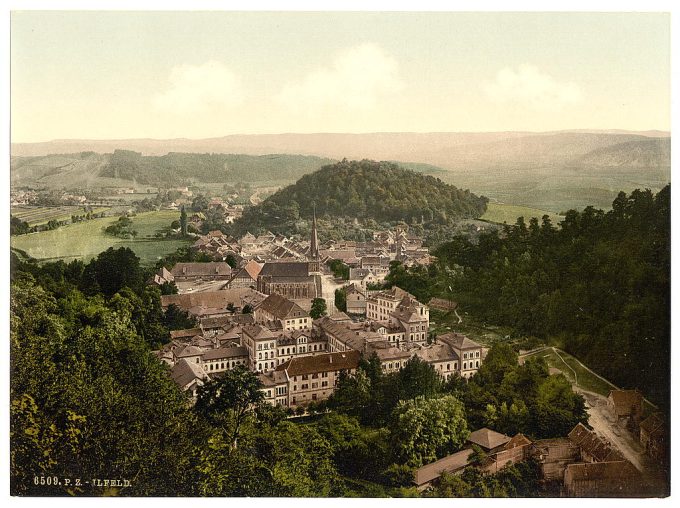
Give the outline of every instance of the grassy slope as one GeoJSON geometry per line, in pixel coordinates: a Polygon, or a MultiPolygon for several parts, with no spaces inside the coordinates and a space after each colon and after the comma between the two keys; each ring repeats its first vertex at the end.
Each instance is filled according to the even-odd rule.
{"type": "Polygon", "coordinates": [[[11,247],[21,249],[33,257],[40,260],[53,260],[60,259],[71,260],[77,258],[88,260],[110,247],[129,247],[139,256],[144,264],[151,264],[161,257],[188,243],[182,240],[161,240],[149,239],[157,230],[168,225],[179,216],[177,211],[160,211],[140,214],[133,219],[133,228],[138,231],[139,237],[134,240],[123,240],[104,234],[103,229],[117,220],[117,217],[110,217],[88,221],[50,231],[26,235],[11,237],[11,247]]]}
{"type": "Polygon", "coordinates": [[[563,220],[562,216],[549,211],[528,207],[502,203],[488,203],[487,210],[481,219],[493,222],[500,223],[514,224],[519,216],[523,216],[527,224],[530,218],[535,217],[541,220],[542,216],[547,214],[550,218],[553,224],[556,225],[563,220]]]}

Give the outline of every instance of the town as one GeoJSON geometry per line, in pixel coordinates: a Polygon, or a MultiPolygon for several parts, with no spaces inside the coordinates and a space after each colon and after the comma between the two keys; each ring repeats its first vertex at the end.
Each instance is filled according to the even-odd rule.
{"type": "MultiPolygon", "coordinates": [[[[171,378],[194,401],[202,385],[241,365],[258,375],[266,403],[287,409],[289,415],[304,416],[333,394],[342,375],[354,375],[361,359],[375,357],[384,373],[397,372],[414,357],[430,365],[445,381],[454,375],[466,380],[477,373],[489,349],[454,331],[433,336],[430,332],[429,306],[397,286],[387,289],[370,289],[383,283],[391,261],[427,265],[433,260],[419,238],[409,235],[405,224],[389,231],[375,233],[373,242],[333,242],[319,246],[315,217],[309,242],[297,242],[269,233],[256,236],[248,233],[238,240],[214,230],[196,240],[191,248],[219,261],[196,263],[179,262],[169,270],[162,267],[149,282],[156,285],[175,284],[179,293],[161,296],[164,310],[172,305],[198,320],[197,328],[170,331],[172,340],[154,354],[170,368],[171,378]],[[328,287],[345,291],[346,312],[336,309],[331,298],[324,300],[322,315],[311,317],[313,302],[333,294],[328,287]],[[347,281],[335,278],[328,265],[337,259],[349,268],[347,281]],[[231,256],[239,263],[233,268],[223,260],[231,256]]],[[[443,474],[459,474],[472,465],[488,474],[496,473],[506,466],[528,460],[538,461],[543,481],[560,483],[562,495],[570,497],[629,497],[655,493],[652,480],[603,437],[579,423],[568,435],[558,438],[531,440],[521,433],[511,437],[484,427],[470,433],[465,449],[415,470],[412,483],[420,492],[437,485],[443,474]],[[481,461],[470,461],[476,448],[485,454],[481,461]]],[[[636,436],[649,461],[667,463],[665,422],[657,412],[643,417],[643,395],[637,390],[611,390],[608,402],[609,415],[636,436]]],[[[456,304],[438,297],[427,303],[445,311],[454,310],[456,304]]]]}

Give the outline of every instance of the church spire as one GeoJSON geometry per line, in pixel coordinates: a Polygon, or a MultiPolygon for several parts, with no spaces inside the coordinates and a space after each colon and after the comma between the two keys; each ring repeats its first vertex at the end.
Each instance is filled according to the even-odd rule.
{"type": "Polygon", "coordinates": [[[313,216],[312,229],[310,243],[310,257],[315,260],[319,260],[319,253],[318,238],[316,217],[315,208],[315,204],[313,204],[313,216]]]}

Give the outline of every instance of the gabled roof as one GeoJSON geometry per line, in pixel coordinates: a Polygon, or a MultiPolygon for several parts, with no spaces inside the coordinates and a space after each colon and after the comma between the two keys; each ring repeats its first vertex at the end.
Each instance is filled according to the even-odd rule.
{"type": "Polygon", "coordinates": [[[611,390],[608,397],[612,400],[616,410],[616,413],[621,416],[631,414],[635,408],[640,409],[642,404],[643,396],[638,390],[611,390]]]}
{"type": "Polygon", "coordinates": [[[309,277],[309,262],[271,261],[273,262],[266,262],[259,273],[260,276],[285,277],[309,277]]]}
{"type": "Polygon", "coordinates": [[[203,359],[204,361],[230,358],[248,356],[248,350],[244,347],[220,347],[220,348],[208,350],[203,355],[203,359]]]}
{"type": "Polygon", "coordinates": [[[473,341],[463,334],[459,334],[454,332],[451,332],[437,336],[437,341],[441,341],[445,342],[449,344],[453,347],[459,350],[481,348],[481,345],[473,341]]]}
{"type": "Polygon", "coordinates": [[[276,293],[271,293],[257,308],[258,311],[264,311],[269,313],[282,320],[293,318],[300,318],[307,317],[310,315],[296,303],[276,293]]]}
{"type": "Polygon", "coordinates": [[[530,440],[522,434],[519,433],[513,437],[502,447],[506,450],[533,444],[531,440],[530,440]]]}
{"type": "Polygon", "coordinates": [[[329,353],[312,356],[292,358],[276,368],[275,371],[286,371],[289,377],[298,375],[318,373],[334,371],[357,369],[361,354],[357,351],[351,350],[340,353],[329,353]]]}
{"type": "Polygon", "coordinates": [[[424,485],[440,477],[445,472],[453,473],[462,469],[468,466],[468,460],[473,451],[472,449],[465,449],[461,451],[443,458],[435,462],[423,466],[417,469],[414,474],[414,483],[418,486],[424,485]]]}
{"type": "Polygon", "coordinates": [[[250,288],[232,288],[215,291],[205,291],[182,294],[170,295],[161,295],[161,303],[164,309],[173,304],[185,310],[195,307],[202,307],[217,309],[225,309],[231,303],[236,307],[240,307],[242,298],[252,297],[258,293],[250,288]]]}
{"type": "Polygon", "coordinates": [[[429,363],[431,362],[452,361],[458,361],[459,357],[455,350],[448,344],[444,343],[438,343],[418,349],[415,353],[420,359],[429,363]]]}
{"type": "Polygon", "coordinates": [[[611,461],[618,460],[623,460],[622,454],[609,443],[601,438],[593,431],[586,428],[583,424],[579,423],[572,430],[568,435],[569,439],[580,447],[582,451],[591,456],[597,462],[611,461]]]}
{"type": "Polygon", "coordinates": [[[195,380],[205,380],[209,378],[200,365],[196,363],[187,361],[186,359],[182,359],[171,368],[170,373],[171,377],[180,388],[183,388],[195,380]]]}
{"type": "Polygon", "coordinates": [[[191,328],[193,329],[174,330],[170,331],[170,335],[171,339],[188,338],[198,335],[202,334],[202,330],[199,328],[191,328]]]}
{"type": "Polygon", "coordinates": [[[269,329],[258,324],[254,324],[243,327],[243,333],[255,340],[266,339],[272,339],[276,337],[269,329]]]}
{"type": "Polygon", "coordinates": [[[622,485],[637,480],[641,479],[640,472],[627,460],[612,461],[591,463],[578,463],[568,465],[565,472],[572,480],[577,481],[612,480],[620,482],[622,485]]]}
{"type": "Polygon", "coordinates": [[[640,423],[640,429],[644,430],[650,434],[659,430],[663,430],[665,424],[661,414],[657,412],[653,414],[640,423]]]}
{"type": "Polygon", "coordinates": [[[179,358],[183,358],[195,356],[199,356],[203,353],[202,349],[194,345],[186,345],[180,352],[175,351],[175,356],[179,358]]]}
{"type": "Polygon", "coordinates": [[[199,263],[178,263],[172,268],[171,272],[174,277],[185,276],[213,276],[217,275],[222,276],[227,276],[231,274],[231,268],[229,264],[225,262],[204,262],[199,263]]]}
{"type": "Polygon", "coordinates": [[[468,438],[468,441],[488,450],[490,450],[508,443],[511,439],[509,436],[499,433],[487,428],[482,428],[471,433],[468,438]]]}

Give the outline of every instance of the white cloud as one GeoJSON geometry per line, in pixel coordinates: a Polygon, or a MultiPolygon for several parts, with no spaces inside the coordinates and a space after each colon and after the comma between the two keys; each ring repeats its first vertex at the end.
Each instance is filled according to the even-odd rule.
{"type": "Polygon", "coordinates": [[[277,97],[280,103],[295,111],[305,111],[312,114],[320,110],[335,109],[368,110],[375,106],[380,96],[401,90],[403,85],[398,73],[398,65],[395,59],[388,55],[378,45],[367,43],[347,49],[336,55],[331,66],[313,71],[299,82],[286,84],[277,97]]]}
{"type": "Polygon", "coordinates": [[[179,65],[172,68],[169,79],[169,88],[154,97],[153,102],[154,106],[160,110],[180,114],[188,114],[205,112],[216,107],[232,107],[240,104],[243,100],[243,93],[238,77],[219,61],[209,61],[200,65],[179,65]]]}
{"type": "Polygon", "coordinates": [[[576,83],[570,82],[560,83],[551,76],[540,71],[537,67],[525,63],[516,69],[506,68],[499,71],[494,82],[484,84],[484,90],[489,97],[499,102],[517,102],[541,110],[553,111],[561,109],[565,106],[576,104],[582,101],[583,97],[580,88],[576,83]]]}

